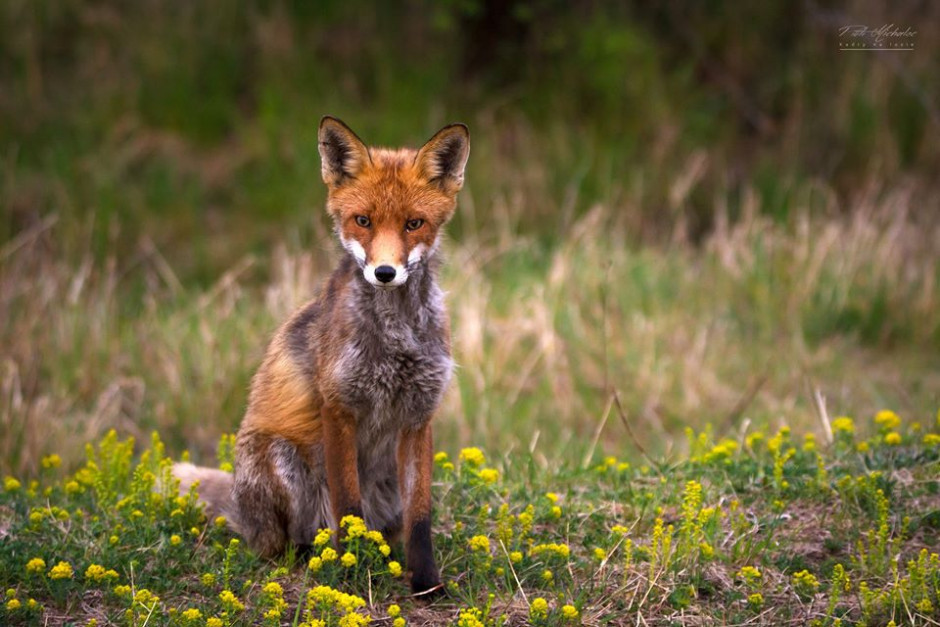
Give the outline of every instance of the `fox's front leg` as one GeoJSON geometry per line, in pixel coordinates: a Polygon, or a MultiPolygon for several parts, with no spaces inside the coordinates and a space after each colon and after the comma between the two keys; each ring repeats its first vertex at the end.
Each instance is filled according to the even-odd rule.
{"type": "Polygon", "coordinates": [[[433,555],[431,533],[431,508],[432,438],[430,421],[420,427],[403,430],[399,437],[398,456],[399,483],[404,511],[404,531],[406,542],[407,567],[410,573],[412,591],[417,593],[429,591],[440,586],[440,577],[433,555]]]}
{"type": "Polygon", "coordinates": [[[322,412],[324,453],[329,494],[338,538],[340,530],[339,526],[343,517],[347,515],[363,516],[357,460],[356,420],[352,413],[340,405],[324,405],[322,412]]]}

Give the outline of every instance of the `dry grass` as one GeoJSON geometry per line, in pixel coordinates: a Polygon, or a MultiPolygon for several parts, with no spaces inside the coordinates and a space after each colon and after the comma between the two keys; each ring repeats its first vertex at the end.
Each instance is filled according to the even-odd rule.
{"type": "MultiPolygon", "coordinates": [[[[917,415],[934,406],[940,393],[936,351],[940,338],[938,280],[940,225],[914,210],[905,191],[867,196],[848,217],[829,207],[814,214],[796,205],[791,222],[783,225],[760,215],[756,194],[744,194],[739,220],[731,221],[719,205],[716,230],[697,247],[684,242],[680,226],[669,245],[636,247],[625,239],[631,211],[599,205],[574,222],[554,248],[513,234],[526,200],[490,206],[496,227],[467,231],[451,245],[444,276],[453,320],[459,375],[440,417],[437,443],[448,450],[473,441],[504,452],[526,447],[546,461],[557,453],[583,456],[596,436],[604,450],[618,452],[632,444],[618,421],[609,419],[610,392],[617,389],[639,440],[656,453],[667,451],[685,426],[733,430],[744,421],[763,423],[785,418],[797,428],[816,424],[811,389],[820,389],[834,414],[865,414],[882,405],[917,415]]],[[[80,458],[82,445],[112,427],[136,436],[156,427],[173,446],[207,454],[221,432],[234,430],[240,420],[249,378],[275,325],[294,307],[309,297],[330,268],[325,250],[277,246],[267,259],[243,258],[205,290],[185,286],[175,277],[173,258],[165,258],[147,239],[132,259],[82,257],[74,265],[58,239],[53,219],[7,243],[0,253],[0,337],[3,348],[0,421],[3,471],[32,472],[42,454],[53,448],[80,458]]]]}

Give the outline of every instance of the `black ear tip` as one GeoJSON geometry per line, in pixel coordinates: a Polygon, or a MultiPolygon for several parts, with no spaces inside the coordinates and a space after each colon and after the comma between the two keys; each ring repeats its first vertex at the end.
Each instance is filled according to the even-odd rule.
{"type": "Polygon", "coordinates": [[[324,115],[320,121],[319,128],[322,129],[328,126],[339,126],[345,128],[349,127],[340,119],[330,115],[324,115]]]}
{"type": "Polygon", "coordinates": [[[444,127],[443,131],[444,130],[455,132],[459,132],[469,139],[469,129],[466,124],[460,123],[454,123],[444,127]]]}

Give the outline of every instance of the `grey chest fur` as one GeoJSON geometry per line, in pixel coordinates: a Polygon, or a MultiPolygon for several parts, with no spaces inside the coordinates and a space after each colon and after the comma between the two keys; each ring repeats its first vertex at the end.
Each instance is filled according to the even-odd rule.
{"type": "Polygon", "coordinates": [[[356,332],[346,343],[335,372],[341,401],[356,413],[360,429],[368,431],[386,431],[419,426],[429,419],[439,404],[450,378],[453,364],[447,348],[446,327],[443,320],[444,312],[440,292],[435,289],[424,299],[415,301],[404,298],[405,294],[366,294],[375,298],[370,309],[358,309],[367,313],[356,316],[356,332]]]}

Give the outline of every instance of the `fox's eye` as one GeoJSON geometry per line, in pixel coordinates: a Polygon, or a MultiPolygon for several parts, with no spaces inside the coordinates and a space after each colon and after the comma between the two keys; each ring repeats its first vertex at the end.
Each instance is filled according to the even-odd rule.
{"type": "Polygon", "coordinates": [[[423,219],[412,219],[407,221],[405,226],[406,230],[410,231],[414,231],[418,229],[423,225],[424,221],[423,219]]]}
{"type": "Polygon", "coordinates": [[[366,228],[371,227],[371,221],[369,217],[362,215],[357,215],[355,218],[356,224],[361,227],[366,228]]]}

